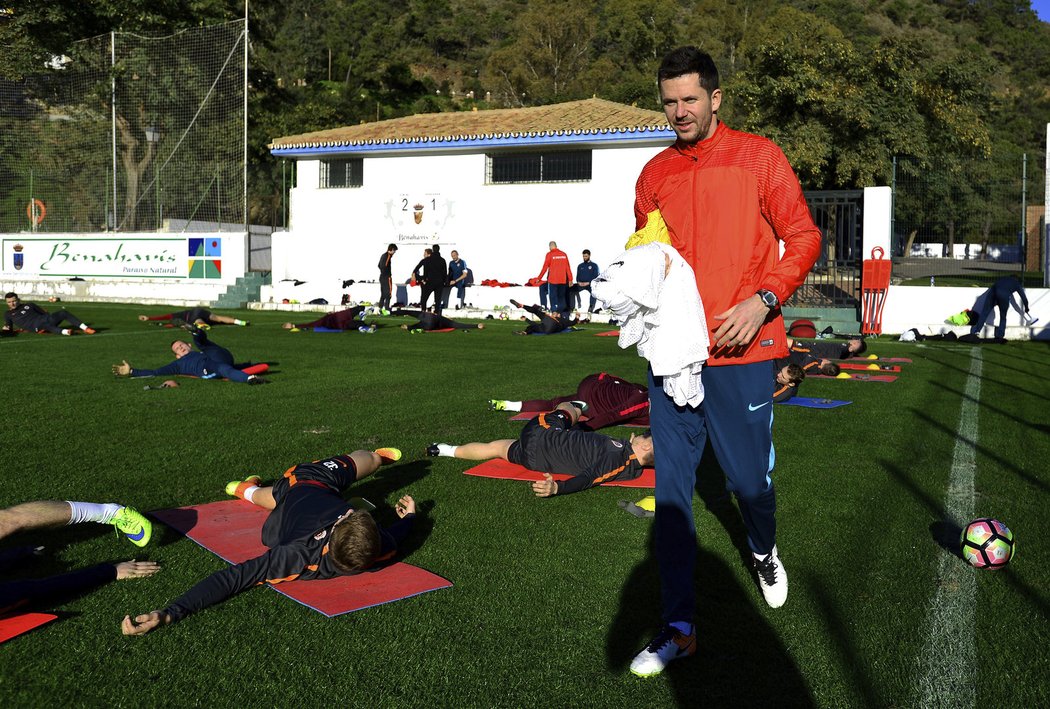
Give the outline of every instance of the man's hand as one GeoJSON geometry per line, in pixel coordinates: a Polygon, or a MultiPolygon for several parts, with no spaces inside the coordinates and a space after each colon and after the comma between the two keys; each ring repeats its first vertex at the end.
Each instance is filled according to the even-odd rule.
{"type": "Polygon", "coordinates": [[[165,380],[160,386],[160,388],[178,388],[179,384],[174,380],[165,380]]]}
{"type": "Polygon", "coordinates": [[[416,510],[416,505],[413,498],[408,495],[404,495],[399,500],[395,506],[395,510],[400,518],[404,518],[410,515],[415,514],[416,510]]]}
{"type": "Polygon", "coordinates": [[[121,364],[112,365],[112,371],[114,375],[122,377],[130,376],[132,369],[131,365],[124,359],[121,364]]]}
{"type": "Polygon", "coordinates": [[[754,338],[770,311],[757,294],[745,300],[738,303],[725,312],[714,316],[716,320],[723,321],[714,332],[715,340],[713,348],[731,348],[747,346],[754,338]]]}
{"type": "Polygon", "coordinates": [[[149,561],[137,561],[133,559],[115,565],[116,569],[116,580],[122,580],[132,578],[142,578],[151,576],[159,571],[161,567],[157,562],[149,561]]]}
{"type": "Polygon", "coordinates": [[[149,318],[145,315],[139,315],[138,318],[139,321],[147,321],[148,319],[149,318]]]}
{"type": "Polygon", "coordinates": [[[124,635],[143,635],[155,629],[164,625],[170,624],[171,620],[170,616],[162,611],[153,611],[149,613],[138,615],[133,619],[126,615],[121,624],[121,628],[124,635]]]}
{"type": "Polygon", "coordinates": [[[556,495],[558,490],[558,486],[550,473],[544,473],[544,479],[540,481],[536,481],[532,483],[532,489],[535,494],[540,497],[548,497],[556,495]]]}

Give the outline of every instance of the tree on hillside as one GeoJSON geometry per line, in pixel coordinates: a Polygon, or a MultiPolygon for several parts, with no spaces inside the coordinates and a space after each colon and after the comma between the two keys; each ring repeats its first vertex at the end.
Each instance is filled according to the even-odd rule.
{"type": "Polygon", "coordinates": [[[515,39],[506,46],[496,50],[490,55],[487,72],[497,86],[495,92],[503,103],[516,106],[537,105],[580,98],[581,92],[580,77],[589,66],[596,23],[596,0],[584,0],[574,3],[564,3],[559,0],[536,0],[515,21],[515,39]]]}

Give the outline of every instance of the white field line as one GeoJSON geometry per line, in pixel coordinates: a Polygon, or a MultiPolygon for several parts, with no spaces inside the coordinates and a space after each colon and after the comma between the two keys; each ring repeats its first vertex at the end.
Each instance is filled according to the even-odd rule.
{"type": "MultiPolygon", "coordinates": [[[[929,614],[929,623],[923,649],[916,664],[921,669],[915,692],[917,699],[915,707],[949,707],[965,709],[974,707],[976,702],[975,623],[976,585],[973,570],[957,557],[946,552],[941,554],[937,580],[937,588],[929,614]]],[[[978,441],[978,411],[983,360],[980,347],[973,347],[969,375],[964,389],[948,488],[944,501],[945,521],[962,528],[972,519],[974,508],[975,454],[978,441]]]]}

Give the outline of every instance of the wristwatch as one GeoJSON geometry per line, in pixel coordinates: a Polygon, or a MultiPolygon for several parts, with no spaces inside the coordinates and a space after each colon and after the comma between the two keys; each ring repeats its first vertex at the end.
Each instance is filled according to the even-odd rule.
{"type": "Polygon", "coordinates": [[[756,292],[765,306],[771,310],[776,309],[779,305],[779,298],[771,291],[763,289],[756,292]]]}

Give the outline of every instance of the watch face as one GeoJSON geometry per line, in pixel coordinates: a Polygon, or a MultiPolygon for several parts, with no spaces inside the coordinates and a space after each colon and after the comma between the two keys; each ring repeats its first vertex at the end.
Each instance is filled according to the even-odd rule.
{"type": "Polygon", "coordinates": [[[770,308],[775,308],[778,304],[778,300],[775,294],[770,291],[763,290],[759,292],[760,297],[765,305],[770,308]]]}

